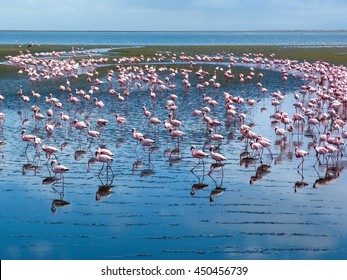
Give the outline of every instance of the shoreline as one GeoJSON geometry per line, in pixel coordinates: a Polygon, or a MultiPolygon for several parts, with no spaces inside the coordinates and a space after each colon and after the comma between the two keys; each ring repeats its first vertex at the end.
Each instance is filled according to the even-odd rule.
{"type": "MultiPolygon", "coordinates": [[[[261,54],[267,57],[274,53],[277,59],[283,59],[296,60],[300,62],[309,62],[322,61],[333,64],[347,66],[347,45],[343,46],[329,45],[300,45],[296,46],[290,45],[201,45],[154,45],[150,46],[144,45],[143,46],[137,45],[51,45],[47,44],[41,45],[25,45],[21,46],[17,44],[8,44],[4,45],[0,45],[0,62],[6,61],[6,55],[14,56],[19,54],[19,52],[25,52],[38,53],[48,51],[55,51],[88,50],[109,49],[101,54],[101,56],[106,57],[110,59],[124,57],[134,57],[143,55],[146,58],[154,57],[157,52],[164,52],[168,51],[176,53],[183,53],[193,55],[228,53],[232,53],[236,56],[243,56],[244,53],[256,53],[261,54]]],[[[0,66],[0,74],[12,73],[18,71],[19,67],[10,66],[2,63],[0,66]]],[[[77,60],[84,58],[78,55],[74,58],[77,60]]],[[[100,58],[100,52],[97,54],[100,58]]]]}

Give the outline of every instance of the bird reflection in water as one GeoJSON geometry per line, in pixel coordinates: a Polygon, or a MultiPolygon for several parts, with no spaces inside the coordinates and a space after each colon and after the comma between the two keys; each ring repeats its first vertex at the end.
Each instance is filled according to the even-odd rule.
{"type": "Polygon", "coordinates": [[[211,190],[210,197],[210,203],[214,203],[215,201],[214,202],[214,197],[222,195],[226,189],[227,188],[224,188],[220,186],[216,187],[215,189],[211,190]]]}
{"type": "Polygon", "coordinates": [[[61,147],[61,151],[65,151],[63,150],[70,144],[66,141],[62,143],[60,147],[61,147]]]}
{"type": "Polygon", "coordinates": [[[36,152],[32,160],[30,160],[28,156],[26,150],[25,153],[27,159],[27,163],[23,164],[22,167],[22,174],[25,175],[28,173],[26,172],[33,171],[35,176],[37,174],[41,169],[41,167],[39,165],[39,160],[40,160],[38,155],[36,152]]]}
{"type": "Polygon", "coordinates": [[[208,174],[209,177],[213,180],[215,184],[215,188],[212,190],[211,190],[209,198],[211,204],[215,202],[214,199],[214,197],[222,195],[226,189],[227,188],[222,187],[223,183],[224,175],[223,168],[221,163],[215,163],[210,166],[212,167],[210,168],[215,168],[210,170],[212,170],[216,169],[217,168],[221,168],[222,172],[220,182],[220,184],[218,184],[216,179],[211,175],[211,171],[208,174]],[[215,166],[213,167],[211,166],[213,165],[215,166]]]}
{"type": "Polygon", "coordinates": [[[5,128],[3,126],[5,122],[5,117],[4,113],[1,113],[0,111],[0,151],[2,160],[4,158],[4,154],[3,149],[5,145],[5,141],[3,129],[5,128]]]}
{"type": "Polygon", "coordinates": [[[256,172],[255,175],[251,176],[249,183],[252,185],[257,181],[261,180],[264,177],[270,173],[271,164],[261,164],[256,168],[256,172]]]}
{"type": "Polygon", "coordinates": [[[53,177],[47,177],[43,179],[42,184],[45,185],[51,185],[49,184],[53,185],[56,184],[59,180],[59,178],[53,177]]]}
{"type": "Polygon", "coordinates": [[[313,188],[317,188],[320,184],[320,186],[324,186],[335,181],[340,175],[341,171],[342,173],[343,167],[341,166],[336,166],[338,165],[330,167],[326,166],[326,170],[324,176],[321,176],[315,167],[314,165],[314,168],[318,175],[318,177],[313,184],[313,188]]]}
{"type": "Polygon", "coordinates": [[[298,181],[296,183],[295,181],[294,189],[295,194],[299,188],[300,189],[304,188],[308,186],[308,183],[302,181],[298,181]]]}
{"type": "Polygon", "coordinates": [[[140,160],[138,160],[134,162],[132,166],[132,173],[135,174],[136,169],[141,168],[143,166],[143,162],[140,160]]]}
{"type": "Polygon", "coordinates": [[[148,162],[148,168],[141,170],[140,175],[140,177],[149,177],[154,175],[155,174],[154,167],[150,160],[148,162]]]}
{"type": "Polygon", "coordinates": [[[76,150],[74,154],[74,159],[77,161],[84,157],[86,155],[86,151],[84,150],[83,150],[79,149],[81,150],[76,150]]]}
{"type": "Polygon", "coordinates": [[[303,181],[305,180],[304,179],[303,168],[300,170],[301,169],[297,169],[298,174],[301,176],[301,181],[296,181],[294,187],[294,192],[296,193],[298,189],[300,189],[304,188],[308,186],[308,183],[303,181]]]}
{"type": "Polygon", "coordinates": [[[113,186],[111,185],[102,185],[100,186],[99,186],[95,196],[96,201],[100,201],[102,199],[100,198],[105,198],[110,196],[112,194],[112,190],[113,186]]]}
{"type": "Polygon", "coordinates": [[[169,149],[165,150],[164,155],[165,156],[163,157],[168,156],[169,160],[169,166],[172,167],[178,165],[180,165],[182,163],[181,150],[179,147],[177,147],[171,150],[172,149],[169,149]]]}
{"type": "Polygon", "coordinates": [[[193,170],[192,172],[198,179],[198,183],[194,183],[191,188],[190,194],[194,197],[196,196],[196,192],[199,191],[206,189],[208,186],[208,184],[203,183],[204,181],[205,174],[204,172],[201,179],[193,170]]]}
{"type": "Polygon", "coordinates": [[[101,178],[100,176],[99,179],[101,183],[101,184],[98,188],[97,193],[96,191],[95,197],[96,201],[100,201],[102,199],[100,198],[105,198],[109,197],[112,193],[112,189],[114,186],[112,185],[114,178],[115,177],[113,173],[112,174],[110,177],[108,173],[104,182],[101,178]]]}
{"type": "MultiPolygon", "coordinates": [[[[61,187],[61,191],[59,191],[54,187],[52,185],[52,188],[54,192],[59,194],[59,198],[58,199],[54,199],[51,204],[51,210],[54,214],[57,210],[57,208],[61,208],[66,206],[70,204],[71,203],[65,200],[64,199],[64,183],[61,187]]],[[[52,177],[47,177],[47,178],[43,180],[46,180],[46,184],[48,182],[54,182],[53,184],[53,185],[59,180],[55,181],[55,183],[52,177]]]]}
{"type": "Polygon", "coordinates": [[[5,145],[5,141],[4,140],[0,140],[0,148],[1,158],[4,159],[4,154],[3,149],[5,145]]]}
{"type": "Polygon", "coordinates": [[[78,142],[78,146],[74,153],[74,158],[77,162],[78,161],[84,157],[85,157],[87,153],[86,149],[88,149],[87,144],[87,143],[82,144],[82,140],[78,139],[77,144],[78,142]]]}
{"type": "Polygon", "coordinates": [[[245,166],[245,168],[247,168],[251,165],[255,165],[256,159],[257,158],[251,157],[251,154],[246,150],[240,153],[240,166],[245,166]]]}

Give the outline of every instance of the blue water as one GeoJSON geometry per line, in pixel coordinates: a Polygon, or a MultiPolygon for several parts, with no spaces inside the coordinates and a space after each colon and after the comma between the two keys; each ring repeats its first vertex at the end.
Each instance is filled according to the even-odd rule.
{"type": "MultiPolygon", "coordinates": [[[[279,90],[287,97],[281,108],[291,116],[294,111],[293,89],[308,83],[304,80],[290,76],[285,84],[279,69],[273,71],[261,65],[253,65],[256,75],[252,82],[241,84],[236,81],[229,82],[219,89],[209,88],[199,92],[195,85],[200,81],[192,74],[192,88],[187,92],[182,89],[182,75],[170,78],[177,86],[177,118],[184,122],[182,129],[185,133],[177,154],[177,143],[169,137],[166,130],[160,125],[157,131],[144,118],[142,110],[143,105],[162,121],[169,118],[165,108],[168,93],[158,91],[155,101],[150,98],[147,90],[132,87],[129,99],[122,103],[107,93],[111,86],[122,92],[116,81],[108,85],[105,76],[98,77],[104,82],[94,94],[106,104],[102,111],[84,100],[75,107],[68,100],[68,95],[59,91],[59,86],[69,80],[73,90],[82,89],[87,92],[92,84],[87,82],[85,75],[76,80],[69,77],[32,83],[22,75],[5,75],[0,78],[0,93],[6,97],[0,104],[0,112],[6,113],[6,121],[0,132],[0,218],[0,259],[7,259],[347,259],[346,155],[342,158],[337,175],[325,184],[319,184],[327,175],[326,165],[312,167],[316,159],[312,146],[314,140],[307,126],[302,133],[296,131],[294,136],[278,142],[270,119],[274,112],[270,96],[259,93],[257,73],[264,73],[262,84],[271,92],[279,90]],[[116,154],[110,170],[102,169],[100,162],[92,164],[88,173],[88,163],[93,157],[98,143],[90,143],[75,130],[69,130],[67,125],[60,122],[58,109],[50,121],[57,124],[52,136],[40,124],[36,126],[29,106],[39,105],[43,115],[50,106],[43,99],[50,93],[61,100],[63,105],[62,111],[79,120],[88,119],[93,128],[104,132],[100,142],[116,154]],[[265,150],[262,163],[257,159],[246,162],[240,155],[248,148],[239,131],[240,123],[225,114],[223,95],[225,91],[245,98],[250,97],[259,102],[252,108],[243,103],[236,109],[247,114],[246,124],[253,123],[255,132],[272,140],[273,161],[265,150]],[[211,142],[202,118],[192,118],[191,111],[206,105],[202,98],[203,92],[220,103],[210,113],[223,123],[217,132],[225,136],[219,151],[228,158],[222,170],[216,169],[208,176],[213,160],[208,158],[204,167],[200,165],[191,173],[198,160],[191,156],[190,148],[193,144],[207,152],[211,142]],[[29,133],[38,135],[45,143],[59,148],[58,161],[70,168],[63,181],[47,184],[43,181],[53,175],[43,152],[38,155],[31,144],[27,149],[20,136],[23,128],[29,133]],[[151,157],[131,136],[132,126],[156,141],[151,157]],[[293,156],[294,144],[310,152],[303,169],[297,170],[298,160],[293,156]],[[127,117],[127,124],[123,129],[115,122],[115,113],[127,117]],[[25,104],[16,94],[22,84],[23,93],[31,97],[29,104],[25,104]],[[58,199],[71,203],[52,212],[52,205],[58,199]],[[97,127],[96,120],[101,117],[108,119],[110,123],[104,128],[97,127]],[[261,163],[270,165],[269,171],[259,174],[261,163]],[[41,93],[41,100],[35,101],[31,94],[31,90],[41,93]],[[197,190],[193,187],[200,183],[206,184],[206,188],[197,190]],[[109,186],[109,192],[100,192],[100,186],[109,186]],[[219,196],[213,196],[216,190],[221,191],[219,196]],[[100,200],[96,199],[97,193],[102,195],[100,200]]],[[[206,43],[204,36],[217,44],[230,40],[230,36],[240,36],[248,44],[254,44],[252,33],[216,33],[221,37],[217,40],[212,33],[197,33],[195,39],[187,33],[103,33],[69,32],[65,33],[31,32],[5,32],[6,36],[16,36],[6,43],[31,42],[44,43],[56,39],[55,43],[97,44],[106,39],[113,44],[137,45],[170,43],[186,44],[181,35],[195,44],[206,43]],[[112,35],[123,35],[122,40],[118,39],[112,35]]],[[[308,33],[305,40],[302,33],[295,33],[298,39],[291,41],[288,33],[270,33],[272,42],[279,44],[286,38],[286,44],[320,43],[325,35],[338,44],[345,44],[344,33],[308,33]]],[[[266,43],[266,33],[254,33],[260,42],[266,43]]],[[[237,69],[247,76],[249,65],[237,69]]],[[[163,80],[170,73],[165,71],[158,75],[163,80]]],[[[207,66],[200,62],[193,70],[207,66]]],[[[170,59],[167,66],[180,68],[180,64],[172,66],[170,59]]],[[[223,80],[223,73],[217,71],[218,78],[223,80]]]]}
{"type": "Polygon", "coordinates": [[[76,44],[95,45],[324,45],[332,45],[339,46],[347,44],[347,32],[340,31],[322,32],[288,32],[191,32],[118,32],[92,31],[88,32],[74,31],[70,32],[26,31],[0,31],[0,44],[27,44],[31,43],[46,44],[68,44],[72,45],[76,44]]]}

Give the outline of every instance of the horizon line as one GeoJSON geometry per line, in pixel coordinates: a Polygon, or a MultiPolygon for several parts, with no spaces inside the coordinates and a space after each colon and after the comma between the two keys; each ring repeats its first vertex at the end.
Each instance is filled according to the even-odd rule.
{"type": "Polygon", "coordinates": [[[233,30],[80,30],[76,29],[76,30],[53,29],[0,29],[0,32],[154,32],[175,32],[179,33],[188,32],[198,32],[196,33],[203,32],[236,32],[234,33],[241,32],[347,32],[347,29],[265,29],[233,30]]]}

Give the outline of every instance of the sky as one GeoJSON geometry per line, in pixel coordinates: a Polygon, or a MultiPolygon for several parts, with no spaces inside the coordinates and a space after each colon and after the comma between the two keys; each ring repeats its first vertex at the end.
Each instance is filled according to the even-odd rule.
{"type": "Polygon", "coordinates": [[[165,0],[37,0],[10,0],[1,2],[0,30],[95,30],[118,31],[226,31],[269,30],[347,30],[347,0],[341,0],[165,0]]]}

